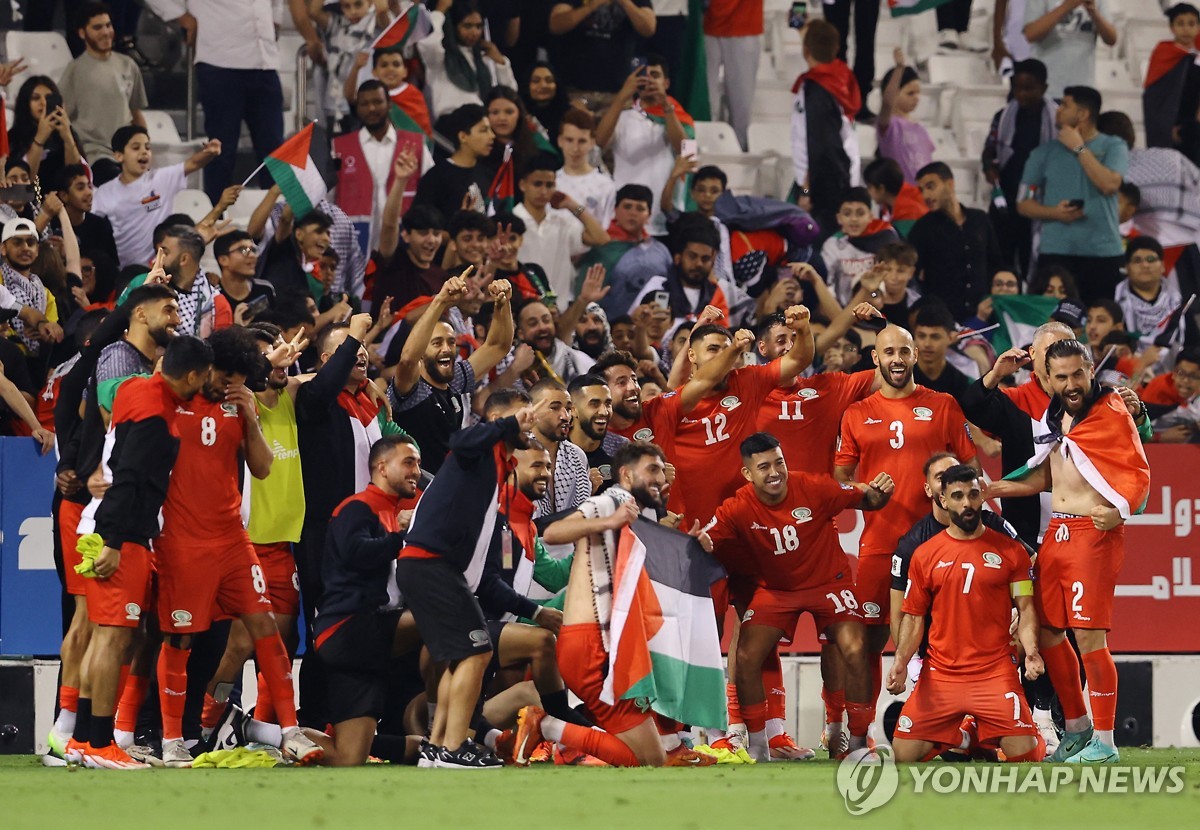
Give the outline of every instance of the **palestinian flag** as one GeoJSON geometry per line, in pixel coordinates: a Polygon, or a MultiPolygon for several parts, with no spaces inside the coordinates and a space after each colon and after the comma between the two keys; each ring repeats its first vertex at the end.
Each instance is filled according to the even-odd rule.
{"type": "Polygon", "coordinates": [[[692,537],[640,517],[635,524],[621,530],[613,565],[612,608],[609,632],[609,667],[600,698],[611,705],[617,700],[631,700],[669,719],[690,724],[723,728],[727,723],[723,664],[710,587],[725,571],[692,537]]]}
{"type": "Polygon", "coordinates": [[[329,141],[323,128],[314,121],[289,139],[265,159],[264,163],[292,209],[296,219],[307,216],[326,195],[327,189],[324,177],[329,169],[329,141]]]}
{"type": "Polygon", "coordinates": [[[562,158],[561,151],[550,140],[546,128],[535,119],[531,117],[527,119],[533,138],[533,143],[539,152],[548,154],[560,159],[562,158]]]}
{"type": "Polygon", "coordinates": [[[995,332],[992,343],[998,355],[1011,348],[1026,348],[1032,341],[1036,328],[1049,321],[1051,316],[1058,307],[1060,301],[1055,298],[1036,295],[992,295],[993,305],[993,320],[1000,324],[1000,328],[995,332]]]}
{"type": "Polygon", "coordinates": [[[432,32],[432,21],[428,12],[422,4],[413,3],[406,12],[401,13],[372,43],[370,49],[399,51],[409,44],[422,39],[432,32]]]}
{"type": "MultiPolygon", "coordinates": [[[[676,116],[682,124],[685,134],[688,138],[695,139],[694,119],[677,100],[668,95],[667,99],[674,108],[676,116]]],[[[662,105],[654,106],[647,106],[643,105],[642,109],[649,119],[657,124],[665,126],[665,109],[662,105]]]]}
{"type": "Polygon", "coordinates": [[[1157,348],[1170,348],[1178,343],[1181,339],[1178,335],[1183,317],[1196,299],[1196,295],[1192,294],[1186,301],[1182,303],[1169,315],[1156,326],[1153,343],[1157,348]]]}
{"type": "Polygon", "coordinates": [[[1178,119],[1182,96],[1194,55],[1181,47],[1173,41],[1161,41],[1153,51],[1147,69],[1144,85],[1143,100],[1147,143],[1147,147],[1175,147],[1172,131],[1178,119]]]}
{"type": "Polygon", "coordinates": [[[900,17],[908,15],[913,15],[932,10],[950,1],[948,0],[886,0],[892,17],[900,17]]]}
{"type": "Polygon", "coordinates": [[[515,203],[515,180],[512,156],[512,147],[508,146],[505,150],[502,163],[497,172],[488,190],[487,195],[489,202],[489,214],[512,211],[515,203]]]}

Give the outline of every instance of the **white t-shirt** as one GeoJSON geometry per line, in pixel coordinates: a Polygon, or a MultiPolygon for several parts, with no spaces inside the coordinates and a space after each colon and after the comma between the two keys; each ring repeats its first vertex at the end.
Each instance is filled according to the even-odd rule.
{"type": "Polygon", "coordinates": [[[646,231],[653,236],[663,236],[666,232],[666,224],[659,202],[664,187],[673,169],[675,157],[666,135],[666,128],[652,120],[638,107],[623,111],[619,117],[611,144],[614,164],[614,184],[618,190],[626,184],[636,183],[648,186],[652,195],[652,211],[646,231]]]}
{"type": "Polygon", "coordinates": [[[561,169],[557,173],[557,186],[560,191],[568,195],[578,203],[585,206],[590,214],[597,219],[601,227],[607,228],[612,221],[614,212],[616,187],[611,176],[597,169],[582,175],[570,174],[561,169]]]}
{"type": "Polygon", "coordinates": [[[584,229],[582,223],[568,211],[547,207],[545,218],[539,226],[523,203],[516,206],[513,213],[525,223],[526,227],[518,257],[520,261],[536,263],[545,271],[551,288],[557,296],[559,308],[564,308],[574,299],[575,266],[572,259],[588,250],[582,239],[584,229]]]}
{"type": "Polygon", "coordinates": [[[169,167],[152,169],[136,180],[128,184],[122,183],[119,177],[106,183],[94,192],[93,212],[107,218],[111,223],[121,268],[133,264],[145,264],[153,258],[153,233],[155,226],[171,214],[174,197],[187,186],[183,162],[169,167]]]}

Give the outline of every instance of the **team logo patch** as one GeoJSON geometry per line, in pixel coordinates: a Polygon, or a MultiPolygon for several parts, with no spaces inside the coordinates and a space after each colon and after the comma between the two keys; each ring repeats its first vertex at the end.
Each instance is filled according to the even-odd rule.
{"type": "Polygon", "coordinates": [[[801,388],[797,393],[799,397],[803,398],[807,400],[819,397],[819,393],[816,389],[808,388],[801,388]]]}
{"type": "Polygon", "coordinates": [[[804,523],[812,520],[812,512],[809,508],[801,507],[793,510],[791,514],[796,520],[799,523],[804,523]]]}
{"type": "Polygon", "coordinates": [[[913,724],[911,719],[907,716],[901,716],[897,722],[897,726],[896,727],[897,731],[909,732],[911,729],[913,724]]]}
{"type": "Polygon", "coordinates": [[[720,405],[725,408],[732,411],[734,409],[738,408],[741,404],[739,397],[730,395],[721,400],[720,405]]]}
{"type": "Polygon", "coordinates": [[[126,604],[125,608],[126,614],[126,619],[131,620],[136,620],[140,619],[141,607],[136,603],[131,602],[126,604]]]}
{"type": "Polygon", "coordinates": [[[746,623],[750,621],[754,614],[754,609],[748,609],[744,614],[741,621],[742,623],[746,623]]]}
{"type": "Polygon", "coordinates": [[[611,465],[606,464],[599,466],[598,470],[602,479],[606,481],[611,480],[611,465]]]}
{"type": "Polygon", "coordinates": [[[469,632],[469,637],[473,644],[477,646],[489,645],[489,637],[487,631],[483,629],[476,629],[469,632]]]}
{"type": "Polygon", "coordinates": [[[226,417],[236,417],[238,414],[236,405],[231,403],[223,403],[219,406],[226,417]]]}
{"type": "Polygon", "coordinates": [[[642,428],[635,432],[633,437],[635,441],[652,441],[654,438],[654,432],[649,428],[642,428]]]}
{"type": "Polygon", "coordinates": [[[177,609],[172,612],[171,617],[174,622],[175,627],[183,627],[190,626],[192,622],[193,616],[190,612],[182,609],[177,609]]]}
{"type": "Polygon", "coordinates": [[[920,421],[932,421],[933,411],[926,407],[917,407],[913,409],[915,420],[920,421]]]}
{"type": "Polygon", "coordinates": [[[871,619],[878,619],[880,616],[881,609],[879,605],[873,602],[865,602],[862,607],[865,617],[871,619]]]}
{"type": "Polygon", "coordinates": [[[984,553],[982,556],[984,563],[984,567],[998,569],[1001,567],[1002,559],[997,553],[988,551],[984,553]]]}

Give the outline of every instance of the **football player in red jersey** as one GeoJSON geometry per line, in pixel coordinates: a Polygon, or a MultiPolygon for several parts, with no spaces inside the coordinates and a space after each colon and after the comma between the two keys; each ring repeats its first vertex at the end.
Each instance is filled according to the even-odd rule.
{"type": "Polygon", "coordinates": [[[763,666],[781,640],[790,642],[801,614],[811,612],[817,627],[838,647],[847,670],[846,685],[850,718],[850,749],[864,748],[872,716],[865,646],[865,632],[847,561],[838,539],[834,518],[845,509],[877,510],[886,505],[894,487],[886,472],[878,473],[870,484],[840,484],[827,473],[789,472],[779,440],[768,433],[756,433],[741,443],[742,475],[748,482],[719,507],[708,530],[716,555],[729,571],[747,574],[756,584],[747,606],[737,608],[743,617],[737,648],[736,679],[740,709],[749,732],[751,757],[761,761],[770,760],[772,746],[783,734],[768,735],[763,666]]]}

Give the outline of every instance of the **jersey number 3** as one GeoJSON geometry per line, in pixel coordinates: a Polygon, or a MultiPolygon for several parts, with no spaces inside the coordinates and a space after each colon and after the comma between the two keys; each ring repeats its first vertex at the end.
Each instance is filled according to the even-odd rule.
{"type": "Polygon", "coordinates": [[[889,441],[890,446],[895,449],[901,449],[904,445],[904,424],[899,420],[895,420],[890,423],[889,428],[894,434],[889,441]]]}

